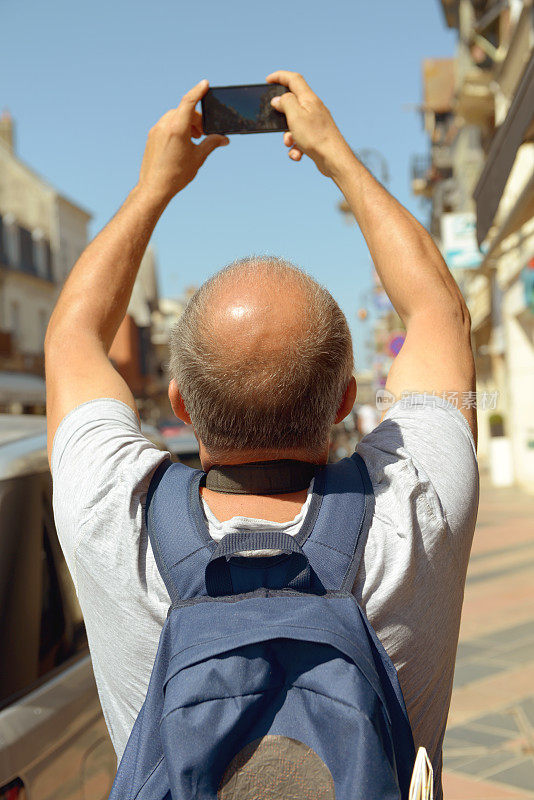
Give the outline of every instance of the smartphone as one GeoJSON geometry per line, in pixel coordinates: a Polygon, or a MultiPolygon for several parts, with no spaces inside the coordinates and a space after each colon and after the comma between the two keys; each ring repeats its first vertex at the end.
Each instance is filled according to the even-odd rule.
{"type": "Polygon", "coordinates": [[[243,134],[282,131],[288,131],[286,116],[272,107],[270,101],[275,96],[283,94],[288,91],[286,87],[279,84],[255,84],[247,85],[216,87],[211,87],[201,100],[204,134],[243,134]]]}

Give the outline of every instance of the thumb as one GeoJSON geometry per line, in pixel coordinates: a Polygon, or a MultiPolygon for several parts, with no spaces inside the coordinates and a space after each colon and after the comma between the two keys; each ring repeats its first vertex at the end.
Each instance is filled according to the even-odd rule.
{"type": "Polygon", "coordinates": [[[212,134],[207,136],[197,145],[198,153],[200,157],[200,163],[203,163],[210,153],[218,147],[228,145],[229,141],[228,137],[217,134],[212,134]]]}

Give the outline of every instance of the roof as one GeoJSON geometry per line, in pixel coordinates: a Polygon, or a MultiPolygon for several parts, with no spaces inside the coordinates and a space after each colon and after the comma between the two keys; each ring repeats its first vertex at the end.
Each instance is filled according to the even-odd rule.
{"type": "Polygon", "coordinates": [[[0,140],[0,152],[12,159],[21,167],[33,178],[39,181],[46,188],[52,191],[57,196],[70,205],[74,207],[79,211],[86,216],[88,220],[91,220],[93,215],[84,207],[61,192],[41,175],[23,161],[14,153],[0,140]]]}
{"type": "Polygon", "coordinates": [[[46,437],[46,421],[45,416],[0,414],[0,481],[47,470],[46,437]]]}
{"type": "MultiPolygon", "coordinates": [[[[0,414],[0,481],[16,477],[48,471],[46,431],[46,417],[37,415],[0,414]]],[[[166,442],[157,429],[150,425],[142,422],[141,429],[142,434],[160,449],[166,450],[166,442]]]]}
{"type": "Polygon", "coordinates": [[[45,433],[46,431],[46,417],[38,415],[32,415],[0,414],[0,447],[8,442],[35,435],[45,433]]]}
{"type": "Polygon", "coordinates": [[[5,371],[0,371],[0,402],[4,403],[21,402],[28,405],[39,404],[45,404],[45,381],[40,376],[26,373],[5,371]]]}

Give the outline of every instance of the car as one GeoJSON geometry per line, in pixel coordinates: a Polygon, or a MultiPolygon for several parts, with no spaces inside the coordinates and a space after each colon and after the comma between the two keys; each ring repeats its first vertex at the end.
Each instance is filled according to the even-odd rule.
{"type": "Polygon", "coordinates": [[[166,448],[175,459],[194,467],[200,467],[198,442],[192,426],[184,423],[176,417],[160,420],[157,425],[158,430],[165,440],[166,448]]]}
{"type": "MultiPolygon", "coordinates": [[[[57,537],[52,510],[52,483],[46,455],[46,420],[39,416],[0,414],[0,800],[42,800],[60,797],[64,800],[103,800],[108,797],[116,771],[117,763],[99,703],[82,615],[71,578],[57,537]]],[[[162,438],[151,428],[141,430],[161,448],[162,438]]]]}

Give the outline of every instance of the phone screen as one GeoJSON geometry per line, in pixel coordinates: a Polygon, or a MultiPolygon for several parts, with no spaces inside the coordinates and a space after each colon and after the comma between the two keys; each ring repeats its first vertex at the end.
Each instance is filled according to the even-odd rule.
{"type": "Polygon", "coordinates": [[[287,131],[287,123],[285,115],[274,109],[270,103],[272,98],[287,91],[286,87],[279,84],[259,84],[251,85],[220,87],[210,88],[202,100],[203,127],[206,134],[215,133],[227,134],[232,133],[252,133],[282,131],[287,131]]]}

